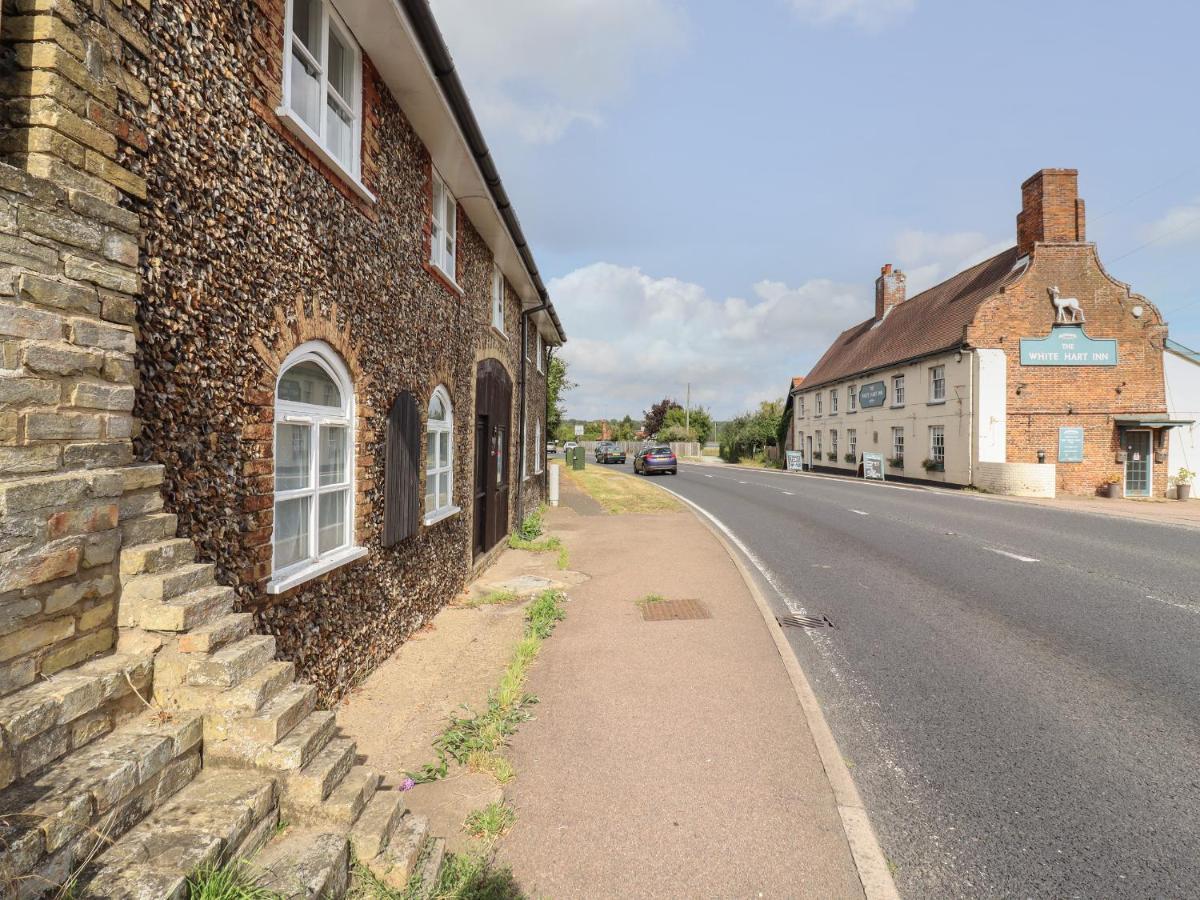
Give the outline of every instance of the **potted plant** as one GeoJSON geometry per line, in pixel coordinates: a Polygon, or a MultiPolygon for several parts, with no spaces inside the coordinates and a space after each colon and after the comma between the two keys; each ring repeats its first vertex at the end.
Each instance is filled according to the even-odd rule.
{"type": "Polygon", "coordinates": [[[1177,496],[1177,500],[1188,500],[1190,496],[1191,483],[1196,478],[1196,472],[1185,468],[1181,468],[1175,477],[1177,496]]]}
{"type": "Polygon", "coordinates": [[[836,461],[836,453],[832,451],[826,452],[826,456],[829,461],[836,461]]]}
{"type": "Polygon", "coordinates": [[[1114,499],[1120,497],[1120,492],[1121,476],[1114,474],[1106,477],[1102,484],[1101,491],[1103,496],[1114,499]]]}
{"type": "Polygon", "coordinates": [[[929,458],[922,461],[923,468],[928,472],[939,472],[944,471],[944,462],[940,460],[936,460],[929,458]]]}
{"type": "Polygon", "coordinates": [[[857,461],[857,457],[855,453],[849,453],[849,452],[844,455],[844,460],[846,463],[855,464],[857,461]]]}
{"type": "Polygon", "coordinates": [[[890,467],[900,469],[904,468],[904,459],[900,456],[895,457],[891,457],[887,460],[890,467]]]}

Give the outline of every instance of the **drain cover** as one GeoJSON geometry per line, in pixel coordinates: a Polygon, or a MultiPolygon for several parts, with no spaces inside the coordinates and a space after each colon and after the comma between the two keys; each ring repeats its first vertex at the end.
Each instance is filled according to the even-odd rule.
{"type": "Polygon", "coordinates": [[[697,599],[675,599],[641,604],[641,608],[644,621],[692,620],[710,619],[711,615],[705,606],[697,599]]]}
{"type": "Polygon", "coordinates": [[[826,616],[819,617],[790,615],[780,616],[776,615],[776,619],[779,625],[789,627],[811,628],[834,627],[832,621],[826,616]]]}

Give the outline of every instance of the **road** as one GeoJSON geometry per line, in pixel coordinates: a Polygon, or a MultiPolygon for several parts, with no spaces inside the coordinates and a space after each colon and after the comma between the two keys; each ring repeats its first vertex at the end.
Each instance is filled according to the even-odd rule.
{"type": "Polygon", "coordinates": [[[655,479],[712,514],[745,547],[777,592],[781,610],[828,616],[835,628],[786,628],[866,803],[904,897],[1200,897],[1200,530],[1025,505],[969,494],[737,468],[684,464],[678,476],[655,479]]]}

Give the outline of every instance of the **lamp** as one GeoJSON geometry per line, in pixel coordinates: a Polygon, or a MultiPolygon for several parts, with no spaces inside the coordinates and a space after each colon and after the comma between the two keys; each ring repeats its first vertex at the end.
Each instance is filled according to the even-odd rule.
{"type": "Polygon", "coordinates": [[[1037,455],[1038,463],[1043,465],[1046,461],[1046,454],[1044,450],[1038,450],[1037,455]]]}

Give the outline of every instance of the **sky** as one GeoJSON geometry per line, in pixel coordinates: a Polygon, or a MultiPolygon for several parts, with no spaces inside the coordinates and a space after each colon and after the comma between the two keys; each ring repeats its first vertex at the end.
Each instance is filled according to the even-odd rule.
{"type": "Polygon", "coordinates": [[[431,0],[434,9],[569,338],[562,352],[577,387],[565,397],[572,418],[635,417],[663,396],[691,399],[723,419],[785,394],[791,376],[805,374],[837,333],[873,314],[873,280],[888,261],[907,271],[909,296],[1014,243],[1021,182],[1042,167],[1077,167],[1089,232],[1108,271],[1163,310],[1174,340],[1200,350],[1200,52],[1200,5],[1189,2],[870,0],[431,0]]]}

